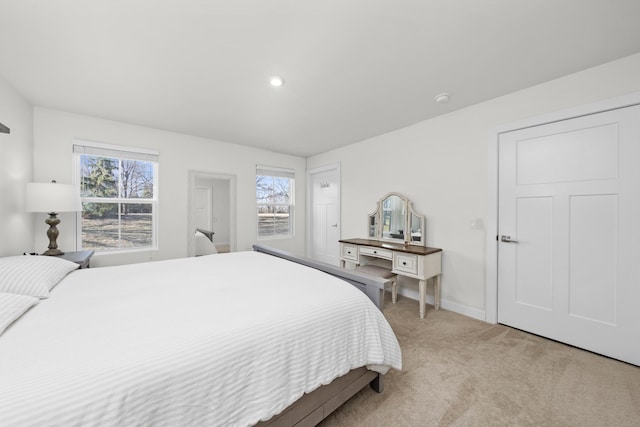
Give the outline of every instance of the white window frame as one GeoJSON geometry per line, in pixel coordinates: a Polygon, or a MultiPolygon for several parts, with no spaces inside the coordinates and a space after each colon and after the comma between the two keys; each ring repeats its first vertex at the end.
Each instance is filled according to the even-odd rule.
{"type": "MultiPolygon", "coordinates": [[[[273,240],[291,239],[295,237],[295,171],[291,169],[261,165],[256,165],[256,178],[259,176],[266,176],[290,179],[289,194],[289,203],[261,203],[256,199],[256,236],[258,241],[273,240]],[[261,206],[289,206],[289,228],[287,234],[278,234],[270,236],[260,236],[259,212],[261,206]]],[[[257,187],[255,189],[257,192],[257,187]]]]}
{"type": "MultiPolygon", "coordinates": [[[[108,157],[123,160],[141,160],[151,162],[153,166],[153,199],[131,199],[119,197],[107,198],[81,197],[82,202],[103,203],[118,203],[127,202],[139,204],[152,204],[151,220],[152,224],[151,246],[118,248],[113,248],[100,251],[96,249],[96,255],[109,254],[116,254],[154,250],[158,250],[158,227],[159,155],[157,151],[77,140],[73,144],[74,181],[76,185],[81,186],[80,159],[83,154],[108,157]]],[[[76,246],[79,250],[83,250],[82,241],[82,211],[76,213],[76,246]]]]}

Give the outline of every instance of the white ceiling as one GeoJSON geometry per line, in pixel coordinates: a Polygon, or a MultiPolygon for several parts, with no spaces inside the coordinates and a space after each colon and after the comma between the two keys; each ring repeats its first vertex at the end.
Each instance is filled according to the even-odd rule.
{"type": "Polygon", "coordinates": [[[640,0],[171,0],[0,0],[0,75],[36,105],[304,156],[335,148],[640,51],[640,0]],[[287,83],[280,89],[267,84],[271,75],[282,75],[287,83]],[[450,92],[451,98],[448,104],[436,104],[433,99],[439,92],[450,92]]]}

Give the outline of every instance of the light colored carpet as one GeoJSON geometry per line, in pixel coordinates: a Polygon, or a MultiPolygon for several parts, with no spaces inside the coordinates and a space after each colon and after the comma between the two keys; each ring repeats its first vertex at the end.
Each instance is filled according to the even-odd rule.
{"type": "Polygon", "coordinates": [[[218,253],[226,253],[230,252],[230,245],[228,244],[222,244],[216,243],[216,248],[218,253]]]}
{"type": "Polygon", "coordinates": [[[398,337],[403,353],[403,371],[390,371],[384,378],[385,390],[381,395],[367,387],[322,422],[321,427],[357,426],[640,426],[640,368],[504,326],[487,324],[446,310],[435,311],[428,305],[426,319],[419,319],[417,302],[400,296],[396,305],[387,300],[384,312],[398,337]]]}

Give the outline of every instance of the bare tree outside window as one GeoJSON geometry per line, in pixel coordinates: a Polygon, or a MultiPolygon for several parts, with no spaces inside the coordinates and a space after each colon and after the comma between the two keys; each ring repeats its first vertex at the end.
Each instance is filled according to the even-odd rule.
{"type": "Polygon", "coordinates": [[[277,176],[258,174],[256,176],[256,194],[258,225],[258,239],[281,238],[287,238],[293,236],[293,198],[292,193],[294,178],[287,176],[277,176]]]}
{"type": "Polygon", "coordinates": [[[81,219],[81,248],[99,251],[147,248],[154,247],[154,213],[157,201],[154,193],[155,183],[155,162],[143,160],[135,160],[87,154],[80,154],[79,158],[80,170],[80,184],[83,207],[81,219]]]}

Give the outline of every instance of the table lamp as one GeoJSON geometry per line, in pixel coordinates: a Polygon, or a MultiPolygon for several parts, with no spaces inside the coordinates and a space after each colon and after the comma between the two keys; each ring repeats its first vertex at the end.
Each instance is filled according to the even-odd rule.
{"type": "Polygon", "coordinates": [[[61,220],[56,216],[61,212],[80,211],[82,208],[78,186],[67,184],[59,184],[54,180],[50,183],[27,183],[25,199],[25,207],[27,212],[44,212],[49,214],[49,218],[45,221],[49,226],[47,233],[49,240],[48,250],[42,255],[57,256],[65,253],[58,249],[57,240],[59,233],[57,226],[61,220]]]}

